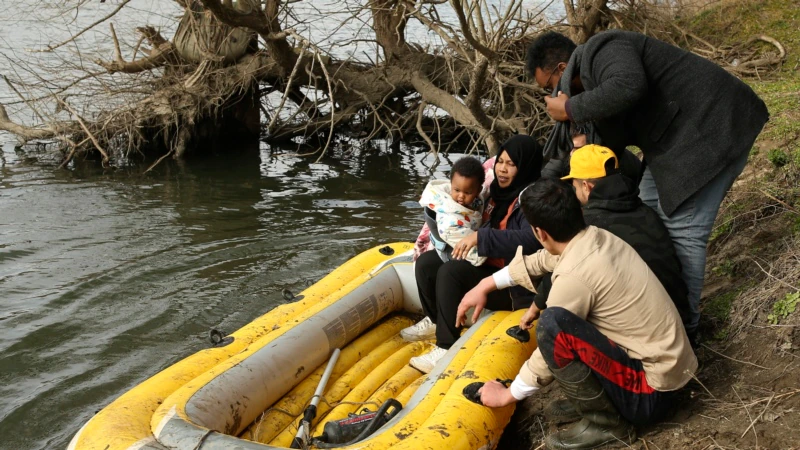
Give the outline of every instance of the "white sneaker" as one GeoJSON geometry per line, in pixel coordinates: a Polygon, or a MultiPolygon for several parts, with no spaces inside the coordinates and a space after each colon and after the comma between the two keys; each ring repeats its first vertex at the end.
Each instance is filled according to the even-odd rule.
{"type": "Polygon", "coordinates": [[[426,374],[431,372],[437,363],[446,353],[448,350],[437,346],[434,349],[427,353],[410,359],[409,364],[415,368],[426,374]]]}
{"type": "Polygon", "coordinates": [[[435,338],[436,326],[429,317],[426,317],[414,325],[401,330],[400,334],[403,339],[408,342],[412,342],[433,339],[435,338]]]}

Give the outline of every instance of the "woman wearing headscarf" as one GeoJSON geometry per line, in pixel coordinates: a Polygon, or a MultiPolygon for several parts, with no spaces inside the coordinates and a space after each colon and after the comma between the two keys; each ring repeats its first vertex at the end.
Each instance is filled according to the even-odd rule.
{"type": "MultiPolygon", "coordinates": [[[[532,254],[541,248],[519,207],[518,198],[521,191],[540,177],[542,161],[542,149],[532,137],[524,135],[515,135],[504,143],[493,167],[494,179],[490,186],[489,197],[483,216],[483,224],[478,230],[457,243],[452,252],[453,260],[444,263],[436,252],[423,252],[416,261],[415,274],[420,298],[426,318],[416,324],[401,331],[401,335],[408,341],[415,341],[436,338],[436,346],[431,352],[411,359],[410,364],[427,374],[460,336],[460,327],[456,327],[456,313],[462,297],[481,280],[507,265],[513,258],[518,247],[522,245],[524,254],[532,254]],[[473,247],[477,247],[479,256],[489,258],[482,266],[474,266],[463,259],[473,247]]],[[[534,294],[518,287],[496,291],[489,296],[487,308],[491,310],[513,310],[530,307],[534,294]]]]}

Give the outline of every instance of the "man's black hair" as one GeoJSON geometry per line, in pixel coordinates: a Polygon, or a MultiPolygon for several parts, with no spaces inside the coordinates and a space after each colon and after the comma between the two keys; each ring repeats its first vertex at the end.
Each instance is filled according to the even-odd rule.
{"type": "Polygon", "coordinates": [[[481,162],[477,158],[466,156],[468,157],[463,157],[455,162],[452,167],[450,174],[451,181],[455,173],[457,173],[463,177],[468,178],[473,178],[477,180],[480,187],[485,181],[485,172],[481,162]]]}
{"type": "Polygon", "coordinates": [[[559,62],[568,62],[577,45],[574,42],[564,35],[553,31],[549,31],[537,37],[535,41],[530,45],[527,51],[526,67],[530,75],[534,75],[536,68],[551,70],[555,68],[559,62]]]}
{"type": "Polygon", "coordinates": [[[526,219],[531,226],[543,229],[556,241],[562,243],[567,242],[586,227],[579,201],[572,187],[558,180],[547,178],[541,178],[523,191],[520,197],[521,208],[526,219]]]}

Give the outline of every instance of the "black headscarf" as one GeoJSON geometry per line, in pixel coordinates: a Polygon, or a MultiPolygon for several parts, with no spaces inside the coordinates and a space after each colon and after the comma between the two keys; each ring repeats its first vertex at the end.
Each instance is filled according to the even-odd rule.
{"type": "Polygon", "coordinates": [[[507,213],[508,209],[523,189],[540,177],[542,162],[542,149],[535,139],[527,135],[515,135],[502,144],[499,154],[505,151],[517,167],[517,174],[507,188],[500,188],[496,175],[490,186],[490,196],[494,203],[494,207],[491,213],[490,221],[492,228],[497,228],[507,213]]]}

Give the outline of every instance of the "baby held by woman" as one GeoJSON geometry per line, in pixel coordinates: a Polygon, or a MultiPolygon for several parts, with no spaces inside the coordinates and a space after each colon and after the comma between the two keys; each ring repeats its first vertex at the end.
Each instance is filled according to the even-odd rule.
{"type": "MultiPolygon", "coordinates": [[[[417,240],[415,251],[415,259],[422,252],[433,247],[445,262],[451,260],[453,247],[462,239],[480,228],[486,191],[483,187],[485,179],[484,168],[480,161],[472,157],[463,157],[454,164],[450,173],[450,180],[431,180],[423,191],[419,204],[424,207],[424,213],[427,226],[423,228],[423,232],[417,240]]],[[[476,246],[470,250],[465,259],[475,266],[483,264],[487,258],[478,256],[476,246]]]]}

